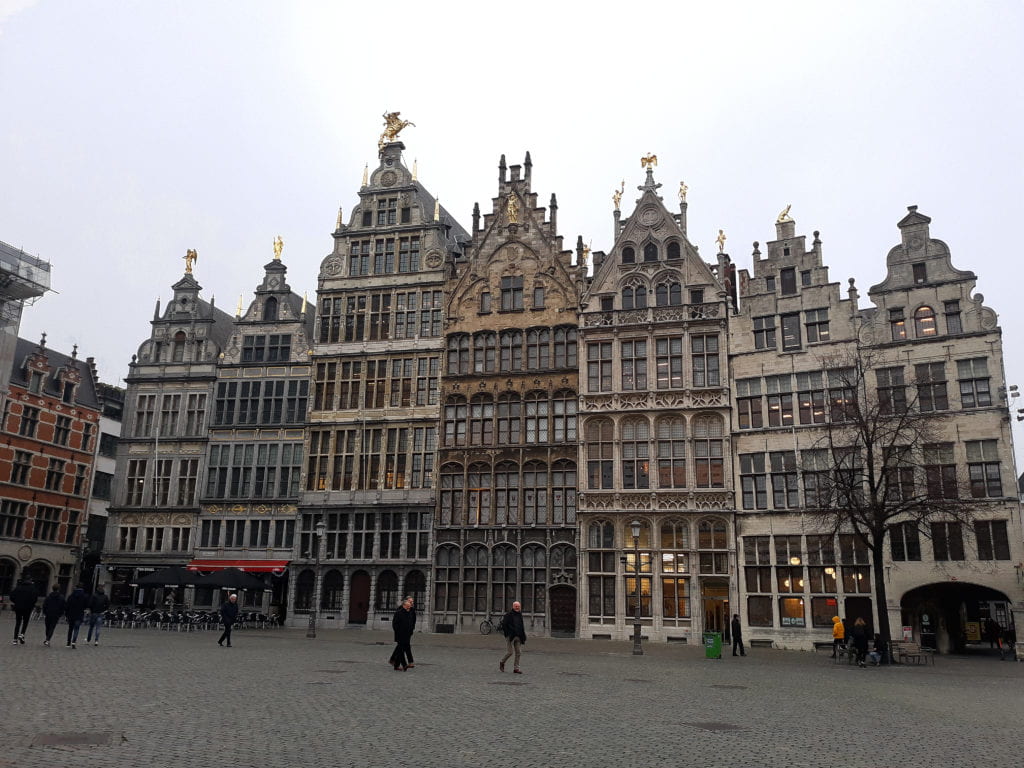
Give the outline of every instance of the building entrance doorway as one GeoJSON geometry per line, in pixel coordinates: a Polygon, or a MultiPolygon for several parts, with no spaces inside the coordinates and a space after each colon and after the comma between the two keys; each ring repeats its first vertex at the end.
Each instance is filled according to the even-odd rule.
{"type": "Polygon", "coordinates": [[[575,635],[576,627],[576,592],[573,587],[566,585],[554,586],[550,591],[550,608],[551,632],[552,636],[571,637],[575,635]]]}
{"type": "Polygon", "coordinates": [[[50,585],[51,569],[45,562],[37,561],[27,566],[23,571],[23,575],[31,581],[32,581],[36,588],[37,594],[44,597],[49,594],[52,586],[58,585],[50,585]]]}
{"type": "Polygon", "coordinates": [[[731,641],[730,635],[729,610],[729,586],[726,580],[706,580],[701,583],[704,624],[703,630],[707,632],[718,632],[722,634],[725,641],[731,641]]]}
{"type": "Polygon", "coordinates": [[[352,575],[350,587],[350,599],[348,624],[367,624],[370,593],[370,575],[365,571],[359,570],[352,575]]]}
{"type": "MultiPolygon", "coordinates": [[[[909,591],[901,598],[902,626],[911,628],[914,639],[923,646],[935,648],[941,652],[979,654],[997,656],[997,652],[984,633],[987,618],[998,622],[1003,632],[1015,633],[1012,612],[1006,609],[1011,600],[1004,593],[985,586],[960,582],[944,582],[926,585],[909,591]]],[[[893,627],[892,631],[895,637],[901,628],[893,627]]]]}

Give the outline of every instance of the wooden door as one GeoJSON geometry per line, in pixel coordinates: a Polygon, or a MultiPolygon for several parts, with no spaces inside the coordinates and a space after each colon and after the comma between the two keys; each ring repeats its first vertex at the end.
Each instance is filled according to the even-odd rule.
{"type": "Polygon", "coordinates": [[[364,571],[357,571],[352,576],[350,587],[350,599],[348,623],[353,624],[367,624],[370,591],[370,575],[364,571]]]}
{"type": "Polygon", "coordinates": [[[552,635],[565,635],[574,636],[576,629],[576,592],[573,587],[566,585],[554,586],[550,591],[551,631],[552,635]]]}

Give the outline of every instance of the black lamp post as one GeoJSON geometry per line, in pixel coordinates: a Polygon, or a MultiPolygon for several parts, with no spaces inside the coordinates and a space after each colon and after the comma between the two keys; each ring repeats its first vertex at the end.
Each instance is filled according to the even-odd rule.
{"type": "Polygon", "coordinates": [[[320,567],[321,551],[321,545],[326,527],[325,523],[321,520],[316,525],[313,535],[315,538],[312,543],[315,553],[315,578],[313,599],[309,616],[309,621],[306,638],[316,639],[317,609],[320,601],[321,581],[320,567]]]}
{"type": "Polygon", "coordinates": [[[640,564],[639,541],[641,526],[640,520],[633,520],[630,527],[633,539],[636,600],[634,614],[633,655],[643,655],[641,639],[641,594],[640,577],[641,569],[640,564]]]}

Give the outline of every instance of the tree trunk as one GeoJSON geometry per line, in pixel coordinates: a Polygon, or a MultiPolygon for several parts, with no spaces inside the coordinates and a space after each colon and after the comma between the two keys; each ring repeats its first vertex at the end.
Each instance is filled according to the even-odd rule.
{"type": "Polygon", "coordinates": [[[871,547],[873,572],[875,586],[874,591],[878,620],[878,633],[882,641],[884,650],[881,663],[885,664],[893,662],[891,654],[891,632],[888,613],[886,584],[884,578],[885,573],[883,555],[884,557],[884,536],[880,542],[871,547]]]}

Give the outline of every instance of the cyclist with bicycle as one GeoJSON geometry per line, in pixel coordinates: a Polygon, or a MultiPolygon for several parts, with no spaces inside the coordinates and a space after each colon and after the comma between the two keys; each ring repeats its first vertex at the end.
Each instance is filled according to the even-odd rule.
{"type": "Polygon", "coordinates": [[[503,673],[505,669],[505,662],[514,655],[514,664],[513,673],[522,674],[520,667],[521,645],[525,644],[526,640],[525,628],[521,608],[521,604],[518,600],[512,603],[512,609],[505,615],[501,622],[500,627],[507,641],[507,652],[499,663],[499,668],[503,673]]]}

